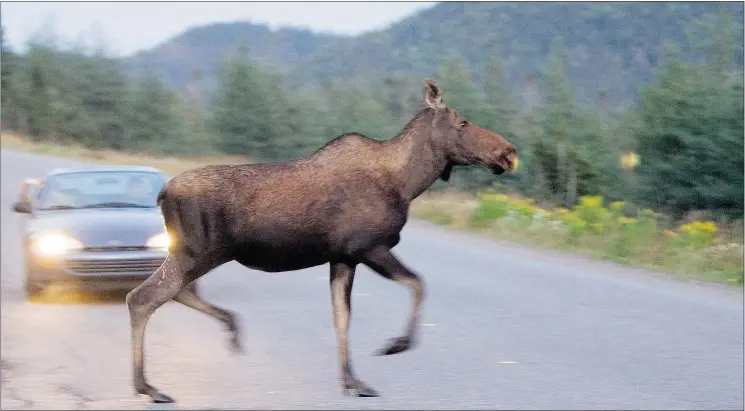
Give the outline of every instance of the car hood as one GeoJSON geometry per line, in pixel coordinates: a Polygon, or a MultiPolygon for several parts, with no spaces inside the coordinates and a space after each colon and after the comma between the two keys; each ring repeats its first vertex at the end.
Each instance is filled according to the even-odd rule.
{"type": "Polygon", "coordinates": [[[40,213],[29,222],[27,233],[32,234],[48,231],[63,232],[72,236],[83,242],[85,247],[123,247],[144,246],[149,238],[165,231],[164,221],[161,212],[158,208],[150,209],[92,209],[49,211],[40,213]]]}

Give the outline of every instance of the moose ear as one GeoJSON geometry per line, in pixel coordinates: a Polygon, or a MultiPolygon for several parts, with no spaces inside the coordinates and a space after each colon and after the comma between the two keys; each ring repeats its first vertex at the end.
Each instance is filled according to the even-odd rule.
{"type": "Polygon", "coordinates": [[[424,80],[424,101],[426,106],[435,109],[442,109],[446,107],[443,101],[443,95],[442,91],[433,80],[428,78],[424,80]]]}

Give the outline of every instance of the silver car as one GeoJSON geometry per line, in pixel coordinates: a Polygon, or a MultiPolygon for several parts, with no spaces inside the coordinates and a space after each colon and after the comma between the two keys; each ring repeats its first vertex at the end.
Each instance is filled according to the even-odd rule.
{"type": "Polygon", "coordinates": [[[13,211],[26,215],[22,235],[26,275],[26,298],[38,296],[51,283],[61,283],[81,288],[131,290],[154,272],[166,258],[170,241],[165,229],[163,218],[156,201],[158,193],[169,177],[157,168],[138,166],[91,166],[76,168],[57,169],[49,173],[41,180],[28,179],[24,183],[18,200],[13,206],[13,211]]]}

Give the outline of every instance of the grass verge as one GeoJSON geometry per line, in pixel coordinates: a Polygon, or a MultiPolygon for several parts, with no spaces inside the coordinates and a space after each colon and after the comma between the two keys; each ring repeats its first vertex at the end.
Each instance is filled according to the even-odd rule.
{"type": "Polygon", "coordinates": [[[447,193],[426,193],[413,202],[411,209],[411,216],[453,229],[478,233],[485,236],[548,249],[552,249],[601,260],[673,274],[683,279],[713,282],[742,286],[744,249],[742,239],[742,226],[720,227],[715,236],[711,231],[711,223],[688,223],[677,228],[661,229],[662,223],[649,216],[628,217],[599,205],[593,207],[579,206],[572,210],[546,210],[533,206],[529,200],[512,198],[502,195],[483,197],[498,197],[501,201],[488,201],[464,194],[451,192],[447,193]]]}

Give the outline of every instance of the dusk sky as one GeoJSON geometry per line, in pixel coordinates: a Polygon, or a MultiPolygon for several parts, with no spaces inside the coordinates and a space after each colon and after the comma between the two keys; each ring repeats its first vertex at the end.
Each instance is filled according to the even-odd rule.
{"type": "Polygon", "coordinates": [[[431,7],[435,2],[249,2],[129,2],[24,2],[22,3],[2,3],[2,24],[5,30],[5,37],[13,49],[19,50],[26,44],[27,40],[42,29],[51,29],[64,44],[84,39],[90,45],[92,37],[101,36],[109,52],[117,56],[122,56],[155,46],[193,26],[219,22],[249,21],[255,23],[269,24],[271,28],[284,27],[308,28],[315,31],[347,35],[353,35],[384,28],[390,24],[425,8],[431,7]]]}

